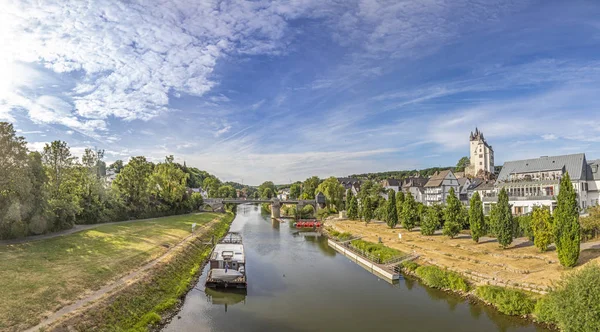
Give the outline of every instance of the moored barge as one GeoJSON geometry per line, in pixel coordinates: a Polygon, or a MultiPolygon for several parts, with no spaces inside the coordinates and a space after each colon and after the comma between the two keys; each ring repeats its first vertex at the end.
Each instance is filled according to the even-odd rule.
{"type": "Polygon", "coordinates": [[[230,288],[245,289],[247,286],[245,264],[245,253],[240,233],[230,232],[216,245],[211,254],[209,263],[210,269],[207,275],[206,287],[211,288],[230,288]]]}

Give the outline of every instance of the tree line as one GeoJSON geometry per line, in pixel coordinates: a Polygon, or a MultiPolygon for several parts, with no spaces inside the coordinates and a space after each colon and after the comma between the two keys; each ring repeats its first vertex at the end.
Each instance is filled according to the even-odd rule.
{"type": "MultiPolygon", "coordinates": [[[[388,191],[388,199],[383,201],[381,195],[371,186],[363,186],[357,196],[348,191],[347,198],[348,204],[347,217],[352,220],[364,220],[367,224],[374,218],[385,221],[390,228],[394,228],[399,222],[408,232],[420,225],[420,232],[424,235],[432,235],[440,228],[444,235],[454,238],[463,230],[469,230],[473,241],[478,242],[482,236],[495,237],[502,248],[507,248],[517,236],[528,236],[540,251],[546,251],[551,243],[555,243],[560,263],[567,267],[575,266],[579,257],[581,236],[582,236],[576,195],[568,173],[561,178],[560,189],[557,199],[557,206],[552,215],[547,207],[535,207],[530,215],[516,217],[512,215],[507,192],[503,187],[500,191],[497,202],[492,205],[489,217],[484,216],[482,199],[476,191],[473,195],[468,208],[459,201],[453,189],[450,189],[445,205],[435,205],[427,207],[416,201],[411,193],[388,191]]],[[[598,230],[598,216],[592,215],[587,223],[591,229],[598,230]]]]}
{"type": "Polygon", "coordinates": [[[85,149],[82,158],[74,157],[67,143],[63,141],[55,141],[45,145],[42,152],[28,151],[24,137],[17,136],[12,124],[0,121],[0,208],[0,239],[6,239],[57,231],[70,228],[77,224],[89,224],[140,218],[144,218],[191,212],[203,205],[202,195],[189,189],[204,187],[212,197],[236,197],[236,189],[230,184],[224,184],[214,176],[204,171],[174,162],[173,156],[167,156],[163,162],[154,163],[141,156],[133,157],[126,165],[121,159],[106,167],[103,150],[85,149]],[[116,175],[110,184],[106,171],[116,175]]]}

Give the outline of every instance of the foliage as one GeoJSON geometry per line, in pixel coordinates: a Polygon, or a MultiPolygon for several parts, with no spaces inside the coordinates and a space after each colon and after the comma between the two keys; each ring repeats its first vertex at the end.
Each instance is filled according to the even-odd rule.
{"type": "Polygon", "coordinates": [[[132,158],[116,177],[112,184],[113,187],[124,201],[127,208],[130,213],[135,216],[140,216],[149,204],[150,196],[150,177],[154,166],[142,156],[132,158]]]}
{"type": "Polygon", "coordinates": [[[532,214],[531,221],[531,226],[533,233],[534,241],[534,245],[542,252],[546,251],[548,247],[554,240],[554,235],[552,217],[548,208],[534,207],[532,214]]]}
{"type": "Polygon", "coordinates": [[[532,214],[525,214],[517,217],[513,217],[513,222],[515,230],[513,234],[515,238],[523,236],[527,237],[530,241],[534,241],[534,235],[532,227],[532,214]]]}
{"type": "Polygon", "coordinates": [[[513,289],[496,286],[486,286],[477,287],[475,292],[478,297],[487,302],[492,304],[501,312],[508,315],[527,315],[533,312],[535,304],[535,300],[523,292],[513,289]]]}
{"type": "Polygon", "coordinates": [[[400,264],[402,268],[407,270],[413,272],[419,267],[419,264],[413,261],[409,260],[405,261],[400,264]]]}
{"type": "Polygon", "coordinates": [[[503,248],[505,248],[512,243],[513,237],[513,223],[511,209],[508,200],[508,195],[505,189],[503,187],[498,196],[498,202],[492,207],[492,211],[490,215],[490,220],[499,244],[503,248]]]}
{"type": "Polygon", "coordinates": [[[460,231],[462,222],[461,217],[462,217],[461,208],[462,210],[461,204],[462,205],[456,196],[453,188],[451,188],[446,199],[446,206],[444,210],[444,217],[445,221],[443,230],[443,234],[448,236],[452,238],[457,235],[460,231]]]}
{"type": "Polygon", "coordinates": [[[372,257],[374,256],[379,258],[379,261],[376,263],[382,263],[390,259],[405,255],[401,251],[388,247],[378,242],[378,244],[358,239],[359,240],[352,240],[351,243],[352,247],[366,254],[368,254],[372,257]]]}
{"type": "Polygon", "coordinates": [[[406,178],[415,174],[425,177],[429,177],[438,172],[445,171],[443,170],[453,169],[453,167],[432,167],[434,168],[429,168],[418,170],[389,171],[387,172],[370,173],[358,174],[350,175],[349,177],[358,179],[367,180],[378,182],[387,179],[391,178],[398,179],[402,179],[406,178]]]}
{"type": "Polygon", "coordinates": [[[554,220],[555,242],[560,263],[566,267],[572,267],[576,265],[579,257],[580,249],[580,229],[578,208],[575,191],[571,182],[568,172],[563,175],[560,181],[560,185],[557,200],[557,206],[554,212],[554,220]]]}
{"type": "Polygon", "coordinates": [[[326,205],[329,207],[335,207],[338,211],[343,209],[343,198],[345,190],[344,186],[340,184],[336,177],[329,177],[318,185],[316,189],[315,194],[318,192],[322,192],[326,198],[326,205]]]}
{"type": "Polygon", "coordinates": [[[111,164],[108,169],[112,171],[116,174],[120,173],[120,171],[124,168],[124,164],[122,160],[117,160],[111,164]]]}
{"type": "Polygon", "coordinates": [[[347,212],[347,217],[351,220],[358,220],[359,218],[358,203],[357,199],[353,194],[352,196],[351,191],[348,195],[350,198],[349,206],[347,212]]]}
{"type": "Polygon", "coordinates": [[[402,219],[403,217],[403,210],[405,198],[405,195],[403,191],[399,191],[396,196],[396,200],[397,208],[396,208],[399,221],[403,223],[402,219]]]}
{"type": "Polygon", "coordinates": [[[291,185],[290,190],[290,198],[293,199],[297,199],[300,197],[301,193],[301,186],[299,183],[295,183],[291,185]]]}
{"type": "Polygon", "coordinates": [[[600,232],[600,206],[595,206],[588,209],[589,216],[584,217],[580,218],[580,221],[582,237],[585,240],[593,239],[597,237],[600,232]]]}
{"type": "Polygon", "coordinates": [[[470,164],[470,160],[469,157],[465,156],[461,158],[460,158],[456,165],[455,169],[455,172],[461,172],[465,171],[465,168],[470,164]]]}
{"type": "Polygon", "coordinates": [[[465,279],[458,274],[449,270],[445,270],[435,266],[420,266],[415,271],[415,272],[427,286],[440,289],[445,289],[465,292],[469,291],[469,286],[465,279]]]}
{"type": "Polygon", "coordinates": [[[442,221],[444,212],[442,205],[436,204],[427,208],[427,211],[424,219],[421,225],[421,233],[424,235],[433,235],[437,229],[441,226],[442,221]]]}
{"type": "Polygon", "coordinates": [[[393,229],[397,225],[398,221],[398,216],[396,208],[396,203],[395,192],[392,188],[388,192],[388,198],[386,204],[386,222],[389,227],[393,229]]]}
{"type": "Polygon", "coordinates": [[[257,189],[261,199],[271,199],[276,196],[277,191],[276,187],[272,181],[265,181],[257,189]]]}
{"type": "Polygon", "coordinates": [[[301,195],[303,199],[315,199],[316,190],[319,185],[321,181],[317,176],[313,176],[309,178],[308,178],[303,182],[302,187],[302,195],[301,195]]]}
{"type": "Polygon", "coordinates": [[[410,231],[415,227],[418,219],[418,214],[417,205],[412,195],[409,191],[405,196],[402,211],[402,223],[404,228],[410,231]]]}
{"type": "Polygon", "coordinates": [[[561,331],[600,331],[600,265],[592,263],[575,272],[565,275],[562,280],[558,283],[557,288],[549,293],[542,300],[543,302],[538,304],[535,309],[535,315],[538,320],[550,323],[556,323],[561,331]]]}
{"type": "Polygon", "coordinates": [[[478,192],[475,192],[472,197],[470,201],[469,214],[469,221],[472,239],[476,242],[478,242],[480,237],[484,236],[486,233],[485,221],[484,217],[482,201],[478,192]]]}
{"type": "Polygon", "coordinates": [[[371,204],[371,200],[369,196],[366,196],[361,202],[361,218],[368,224],[373,218],[373,209],[371,204]]]}

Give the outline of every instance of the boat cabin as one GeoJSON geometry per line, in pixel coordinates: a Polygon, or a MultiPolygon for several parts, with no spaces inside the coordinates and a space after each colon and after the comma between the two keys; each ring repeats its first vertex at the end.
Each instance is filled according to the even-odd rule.
{"type": "Polygon", "coordinates": [[[245,257],[243,244],[239,243],[220,243],[215,246],[210,259],[210,269],[230,269],[238,271],[244,273],[245,257]]]}

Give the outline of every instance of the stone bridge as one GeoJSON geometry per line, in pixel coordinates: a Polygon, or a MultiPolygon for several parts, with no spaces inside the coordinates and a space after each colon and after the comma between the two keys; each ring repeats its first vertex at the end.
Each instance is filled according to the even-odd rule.
{"type": "Polygon", "coordinates": [[[316,211],[320,207],[316,200],[280,200],[275,198],[270,200],[266,199],[239,199],[217,198],[208,198],[204,200],[204,204],[209,205],[215,211],[223,211],[225,204],[253,204],[266,203],[271,205],[271,218],[281,218],[281,206],[285,204],[290,204],[297,205],[298,209],[302,209],[305,205],[312,205],[316,211]]]}

